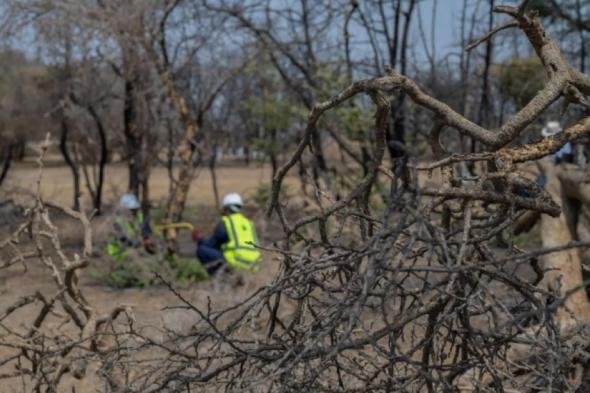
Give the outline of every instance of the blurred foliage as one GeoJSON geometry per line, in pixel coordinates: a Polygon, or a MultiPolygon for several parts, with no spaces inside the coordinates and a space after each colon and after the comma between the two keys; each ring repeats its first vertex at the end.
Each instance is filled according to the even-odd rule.
{"type": "Polygon", "coordinates": [[[492,76],[498,81],[501,93],[508,98],[512,99],[517,106],[521,107],[527,104],[535,95],[540,90],[544,87],[545,79],[545,72],[540,60],[536,57],[530,57],[526,58],[512,58],[503,64],[493,66],[491,72],[492,76]]]}
{"type": "Polygon", "coordinates": [[[18,138],[42,137],[48,130],[48,121],[43,115],[45,111],[50,110],[49,105],[56,105],[43,100],[43,88],[42,83],[47,77],[47,70],[45,66],[29,62],[22,52],[7,50],[0,53],[0,66],[3,71],[0,75],[0,138],[10,140],[18,138]],[[44,124],[44,128],[40,129],[38,124],[44,124]]]}
{"type": "Polygon", "coordinates": [[[147,255],[137,250],[129,250],[128,255],[123,260],[117,261],[111,260],[111,265],[109,271],[99,270],[93,273],[93,276],[103,282],[107,285],[116,288],[143,288],[154,285],[160,284],[156,274],[160,275],[169,282],[173,282],[178,285],[186,286],[192,283],[204,281],[209,278],[208,274],[200,262],[196,259],[189,259],[176,255],[147,255]]]}
{"type": "Polygon", "coordinates": [[[318,67],[316,76],[319,81],[320,86],[326,87],[327,88],[318,92],[318,100],[323,101],[328,99],[335,94],[336,94],[348,87],[353,82],[346,77],[346,73],[342,72],[335,64],[331,63],[329,64],[321,64],[316,67],[318,67]]]}
{"type": "Polygon", "coordinates": [[[412,145],[415,150],[415,154],[419,157],[427,156],[428,154],[432,153],[432,148],[429,142],[423,139],[417,139],[412,145]]]}
{"type": "Polygon", "coordinates": [[[529,5],[529,10],[533,10],[538,12],[541,17],[549,17],[553,16],[553,12],[552,8],[550,4],[548,4],[547,0],[532,0],[529,5]]]}
{"type": "Polygon", "coordinates": [[[252,147],[256,150],[269,154],[276,154],[283,150],[285,144],[282,139],[275,136],[278,132],[282,133],[290,128],[298,115],[297,108],[288,101],[269,93],[257,98],[252,98],[246,102],[246,107],[253,118],[257,120],[260,132],[254,140],[252,147]]]}
{"type": "Polygon", "coordinates": [[[261,126],[266,129],[284,130],[289,128],[293,122],[293,121],[299,114],[296,108],[288,99],[284,98],[277,94],[273,94],[269,92],[265,92],[262,96],[250,99],[246,101],[246,105],[252,115],[261,122],[261,126]]]}
{"type": "Polygon", "coordinates": [[[176,282],[182,285],[188,285],[191,283],[205,281],[209,279],[209,276],[206,270],[200,262],[196,259],[182,257],[178,255],[167,255],[166,261],[175,273],[176,282]]]}
{"type": "Polygon", "coordinates": [[[93,273],[93,276],[109,286],[116,288],[143,288],[154,284],[156,279],[155,272],[163,273],[159,268],[160,264],[155,256],[145,255],[134,248],[126,251],[125,257],[116,260],[110,259],[108,270],[104,270],[104,267],[93,273]]]}
{"type": "Polygon", "coordinates": [[[268,60],[262,59],[260,63],[250,65],[245,69],[245,73],[249,78],[251,93],[244,103],[244,107],[249,128],[253,130],[252,149],[267,154],[277,154],[282,151],[287,143],[284,137],[299,119],[305,118],[307,112],[283,90],[276,87],[282,84],[280,76],[268,60]]]}
{"type": "MultiPolygon", "coordinates": [[[[250,198],[254,204],[258,209],[263,210],[267,208],[270,201],[272,189],[271,184],[267,183],[261,183],[250,196],[250,198]]],[[[289,185],[283,184],[280,191],[280,198],[283,200],[288,200],[289,193],[289,185]]]]}
{"type": "Polygon", "coordinates": [[[368,130],[372,129],[374,125],[374,112],[367,110],[355,105],[356,106],[340,106],[335,111],[339,121],[343,126],[348,138],[354,141],[362,142],[366,140],[368,130]]]}
{"type": "MultiPolygon", "coordinates": [[[[562,50],[567,53],[573,51],[573,56],[577,57],[581,55],[575,52],[579,51],[583,42],[579,42],[580,36],[589,31],[590,21],[590,2],[587,0],[561,0],[554,2],[550,2],[546,0],[532,0],[529,5],[529,9],[535,11],[544,19],[543,21],[546,27],[558,27],[558,33],[555,38],[564,43],[566,38],[570,34],[574,33],[576,42],[571,49],[566,46],[562,46],[562,50]]],[[[586,46],[588,44],[586,38],[586,46]]]]}

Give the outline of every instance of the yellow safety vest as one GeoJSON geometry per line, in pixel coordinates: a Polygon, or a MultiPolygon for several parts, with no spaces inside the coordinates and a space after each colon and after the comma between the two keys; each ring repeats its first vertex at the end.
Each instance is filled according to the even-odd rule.
{"type": "MultiPolygon", "coordinates": [[[[131,239],[136,239],[141,236],[144,219],[144,214],[140,211],[136,216],[130,219],[126,218],[118,217],[116,221],[119,226],[124,230],[126,236],[131,239]]],[[[127,246],[119,239],[113,236],[107,246],[107,252],[116,262],[122,262],[126,256],[127,246]]]]}
{"type": "Polygon", "coordinates": [[[261,255],[260,250],[256,248],[259,244],[255,228],[252,222],[241,213],[233,213],[233,214],[222,217],[223,222],[229,239],[228,243],[222,245],[223,256],[230,266],[239,269],[258,270],[258,265],[261,255]]]}

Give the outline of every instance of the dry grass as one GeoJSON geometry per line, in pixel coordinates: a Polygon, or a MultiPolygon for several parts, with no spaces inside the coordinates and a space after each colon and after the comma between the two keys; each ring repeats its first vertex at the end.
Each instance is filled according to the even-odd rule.
{"type": "MultiPolygon", "coordinates": [[[[252,194],[261,184],[268,183],[270,178],[270,169],[266,166],[253,165],[249,166],[243,166],[221,167],[217,169],[217,176],[220,195],[230,192],[238,192],[247,196],[252,194]]],[[[45,167],[42,188],[43,198],[58,203],[70,204],[73,197],[73,183],[70,170],[63,165],[55,166],[45,167]]],[[[35,165],[17,165],[10,173],[3,188],[8,191],[12,198],[22,199],[34,192],[39,171],[35,165]]],[[[128,182],[127,169],[123,164],[109,165],[106,170],[104,193],[105,203],[112,204],[120,195],[126,191],[128,182]]],[[[188,205],[205,205],[214,206],[214,196],[210,172],[206,170],[202,170],[193,182],[189,195],[188,205]]],[[[154,168],[150,180],[150,193],[153,202],[157,203],[165,200],[168,194],[169,182],[165,168],[154,168]]],[[[89,205],[89,196],[86,189],[82,188],[82,201],[85,207],[89,205]]]]}

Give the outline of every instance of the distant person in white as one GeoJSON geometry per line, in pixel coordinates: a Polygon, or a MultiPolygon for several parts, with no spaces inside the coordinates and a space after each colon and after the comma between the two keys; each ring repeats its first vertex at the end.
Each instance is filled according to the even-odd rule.
{"type": "MultiPolygon", "coordinates": [[[[559,164],[563,162],[573,162],[574,159],[572,146],[570,142],[567,142],[560,150],[555,153],[551,155],[554,159],[556,164],[559,164]]],[[[549,121],[546,125],[541,131],[542,137],[550,137],[559,133],[562,132],[562,128],[559,122],[555,121],[549,121]]],[[[537,184],[541,186],[541,187],[545,187],[547,180],[546,176],[542,172],[537,179],[537,184]]]]}
{"type": "MultiPolygon", "coordinates": [[[[572,146],[570,142],[567,142],[560,150],[551,156],[554,157],[556,164],[560,164],[562,162],[568,162],[572,163],[574,158],[572,146]]],[[[541,133],[543,137],[549,137],[557,134],[562,132],[562,128],[559,122],[555,121],[549,121],[546,125],[542,130],[541,133]]]]}

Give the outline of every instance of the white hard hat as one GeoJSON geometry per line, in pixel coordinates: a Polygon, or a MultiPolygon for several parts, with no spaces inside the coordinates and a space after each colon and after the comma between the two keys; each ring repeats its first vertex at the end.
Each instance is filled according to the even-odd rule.
{"type": "Polygon", "coordinates": [[[547,137],[555,135],[561,132],[562,130],[560,123],[557,121],[550,121],[546,124],[545,128],[543,128],[541,132],[544,137],[547,137]]]}
{"type": "Polygon", "coordinates": [[[223,207],[237,206],[240,207],[243,205],[243,201],[241,196],[237,193],[228,193],[223,199],[223,207]]]}
{"type": "Polygon", "coordinates": [[[140,205],[139,201],[135,195],[133,193],[129,192],[129,193],[124,194],[121,198],[119,203],[121,208],[130,209],[139,209],[141,205],[140,205]]]}

